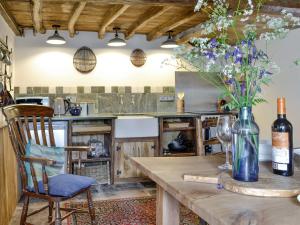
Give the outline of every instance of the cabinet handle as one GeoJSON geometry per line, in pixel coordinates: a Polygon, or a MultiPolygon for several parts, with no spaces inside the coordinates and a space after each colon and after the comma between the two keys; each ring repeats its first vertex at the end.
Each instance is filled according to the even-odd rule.
{"type": "Polygon", "coordinates": [[[155,150],[156,146],[157,145],[152,145],[151,148],[155,150]]]}
{"type": "Polygon", "coordinates": [[[117,175],[120,175],[122,173],[121,170],[117,170],[117,175]]]}
{"type": "Polygon", "coordinates": [[[118,145],[116,148],[116,151],[120,151],[121,149],[120,145],[119,147],[118,145]]]}

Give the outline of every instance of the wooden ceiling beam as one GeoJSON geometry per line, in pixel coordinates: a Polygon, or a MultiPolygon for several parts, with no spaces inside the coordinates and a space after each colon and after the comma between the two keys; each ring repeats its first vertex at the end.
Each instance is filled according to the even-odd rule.
{"type": "Polygon", "coordinates": [[[21,32],[18,25],[15,20],[14,18],[9,11],[5,1],[4,0],[0,0],[0,14],[11,29],[17,36],[21,36],[21,32]]]}
{"type": "Polygon", "coordinates": [[[68,24],[68,28],[70,37],[74,37],[75,33],[75,25],[81,13],[84,9],[86,5],[87,2],[85,1],[81,2],[80,2],[76,4],[73,10],[73,12],[69,20],[68,24]]]}
{"type": "Polygon", "coordinates": [[[199,13],[189,12],[184,15],[179,17],[175,17],[167,22],[161,25],[160,25],[151,31],[147,36],[147,40],[150,41],[159,37],[163,35],[169,31],[193,19],[198,16],[199,16],[199,13]]]}
{"type": "Polygon", "coordinates": [[[165,6],[155,7],[156,6],[152,7],[145,13],[138,18],[137,21],[132,24],[128,30],[125,36],[126,39],[128,39],[132,37],[138,29],[140,29],[144,27],[149,21],[158,17],[165,13],[168,10],[172,8],[172,6],[165,6]]]}
{"type": "MultiPolygon", "coordinates": [[[[102,4],[112,4],[131,5],[142,5],[163,6],[169,5],[178,6],[195,6],[197,0],[112,0],[88,0],[88,2],[90,2],[102,4]]],[[[81,2],[86,0],[44,0],[42,1],[53,2],[81,2]]]]}
{"type": "Polygon", "coordinates": [[[44,27],[43,28],[42,17],[42,1],[40,0],[33,0],[32,13],[33,20],[33,24],[34,28],[37,33],[45,33],[46,31],[44,27]]]}
{"type": "Polygon", "coordinates": [[[115,5],[105,14],[104,19],[98,33],[99,38],[102,39],[103,39],[106,31],[107,26],[108,26],[115,20],[123,13],[129,8],[129,5],[115,5]]]}

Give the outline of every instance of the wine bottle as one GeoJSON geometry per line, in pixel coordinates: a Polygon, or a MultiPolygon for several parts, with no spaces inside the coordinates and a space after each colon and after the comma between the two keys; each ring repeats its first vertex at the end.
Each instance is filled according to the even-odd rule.
{"type": "Polygon", "coordinates": [[[292,176],[294,171],[293,164],[293,128],[291,123],[287,120],[286,115],[286,111],[285,98],[277,98],[277,119],[273,122],[272,129],[272,161],[273,173],[276,174],[286,176],[292,176]]]}

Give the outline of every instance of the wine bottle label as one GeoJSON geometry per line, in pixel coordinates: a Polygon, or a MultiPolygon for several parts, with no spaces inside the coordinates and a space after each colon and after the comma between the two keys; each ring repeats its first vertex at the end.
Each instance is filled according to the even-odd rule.
{"type": "Polygon", "coordinates": [[[289,155],[289,134],[286,132],[272,132],[272,161],[273,169],[281,170],[285,171],[289,168],[286,167],[290,160],[289,155]]]}

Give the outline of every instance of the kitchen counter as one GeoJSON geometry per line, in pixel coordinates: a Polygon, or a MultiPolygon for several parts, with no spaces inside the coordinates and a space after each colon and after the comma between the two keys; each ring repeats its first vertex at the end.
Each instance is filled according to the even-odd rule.
{"type": "Polygon", "coordinates": [[[164,117],[196,117],[199,115],[192,113],[186,113],[168,112],[150,112],[146,113],[105,113],[93,114],[86,116],[75,116],[67,115],[55,116],[53,117],[53,121],[57,121],[74,120],[84,120],[103,119],[114,119],[118,117],[119,116],[150,116],[159,118],[164,117]]]}
{"type": "Polygon", "coordinates": [[[59,121],[76,120],[85,120],[106,119],[114,119],[118,117],[114,114],[110,113],[100,113],[98,114],[93,114],[85,116],[75,116],[67,115],[55,116],[53,117],[53,121],[59,121]]]}

